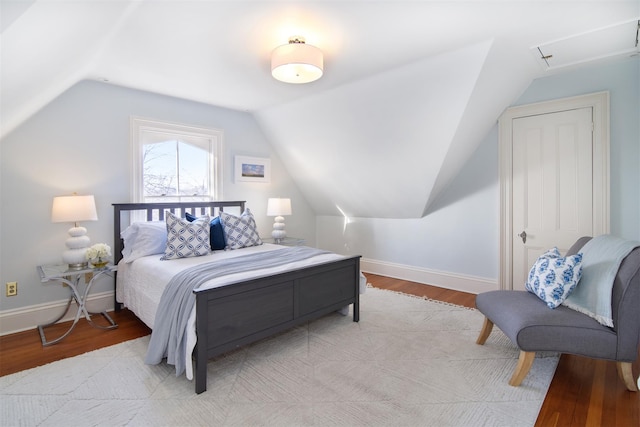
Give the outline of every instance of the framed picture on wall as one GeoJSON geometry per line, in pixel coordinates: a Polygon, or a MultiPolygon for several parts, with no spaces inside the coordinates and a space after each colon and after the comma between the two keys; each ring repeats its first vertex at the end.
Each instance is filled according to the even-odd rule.
{"type": "Polygon", "coordinates": [[[270,183],[271,177],[271,164],[269,158],[264,158],[241,156],[235,156],[235,182],[251,182],[270,183]]]}

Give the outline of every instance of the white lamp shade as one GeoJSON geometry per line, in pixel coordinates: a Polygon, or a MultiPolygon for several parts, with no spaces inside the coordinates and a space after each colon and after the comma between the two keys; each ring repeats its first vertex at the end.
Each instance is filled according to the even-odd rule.
{"type": "Polygon", "coordinates": [[[98,219],[94,196],[90,195],[82,196],[75,195],[71,196],[62,196],[54,197],[51,217],[51,221],[55,223],[64,222],[96,221],[98,219]]]}
{"type": "Polygon", "coordinates": [[[269,198],[267,206],[267,216],[277,216],[292,215],[291,200],[288,198],[269,198]]]}
{"type": "Polygon", "coordinates": [[[283,82],[296,84],[312,82],[320,78],[323,74],[323,55],[321,50],[314,46],[298,41],[294,42],[290,41],[288,45],[281,45],[272,51],[271,60],[271,66],[272,76],[276,79],[283,82]]]}

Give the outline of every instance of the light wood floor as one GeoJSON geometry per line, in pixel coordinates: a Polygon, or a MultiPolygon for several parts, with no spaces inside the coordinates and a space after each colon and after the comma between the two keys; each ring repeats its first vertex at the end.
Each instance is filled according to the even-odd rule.
{"type": "MultiPolygon", "coordinates": [[[[617,375],[615,363],[595,360],[569,355],[562,356],[536,423],[536,427],[561,426],[597,426],[640,427],[640,393],[628,392],[617,375]]],[[[27,369],[149,334],[149,329],[128,310],[122,310],[112,316],[119,325],[117,329],[106,331],[94,329],[82,320],[71,334],[60,343],[43,348],[37,330],[33,330],[0,337],[0,377],[27,369]]],[[[371,274],[366,275],[372,286],[426,297],[468,307],[475,307],[475,295],[371,274]]],[[[52,338],[66,330],[67,323],[48,328],[47,337],[52,338]]],[[[633,364],[636,377],[640,371],[640,358],[633,364]]]]}

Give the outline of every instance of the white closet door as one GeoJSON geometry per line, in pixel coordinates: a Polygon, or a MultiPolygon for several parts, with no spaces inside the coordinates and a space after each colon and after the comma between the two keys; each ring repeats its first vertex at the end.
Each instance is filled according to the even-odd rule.
{"type": "Polygon", "coordinates": [[[593,235],[593,130],[592,107],[517,118],[513,120],[512,174],[513,220],[512,237],[513,257],[512,284],[514,290],[523,290],[530,267],[543,252],[556,245],[563,254],[580,236],[593,235]]]}

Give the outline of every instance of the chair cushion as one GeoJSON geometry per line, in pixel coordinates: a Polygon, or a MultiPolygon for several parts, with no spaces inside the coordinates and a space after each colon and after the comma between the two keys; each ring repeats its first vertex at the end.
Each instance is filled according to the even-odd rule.
{"type": "Polygon", "coordinates": [[[612,295],[612,310],[614,322],[614,329],[619,336],[618,345],[618,356],[625,359],[635,358],[638,353],[638,347],[640,343],[640,302],[640,246],[631,252],[622,262],[614,283],[612,295]]]}
{"type": "Polygon", "coordinates": [[[537,296],[525,291],[498,290],[479,294],[476,298],[476,307],[481,312],[499,328],[523,351],[550,351],[574,354],[611,360],[617,360],[616,334],[612,329],[602,325],[592,318],[563,306],[550,310],[537,296]]]}

